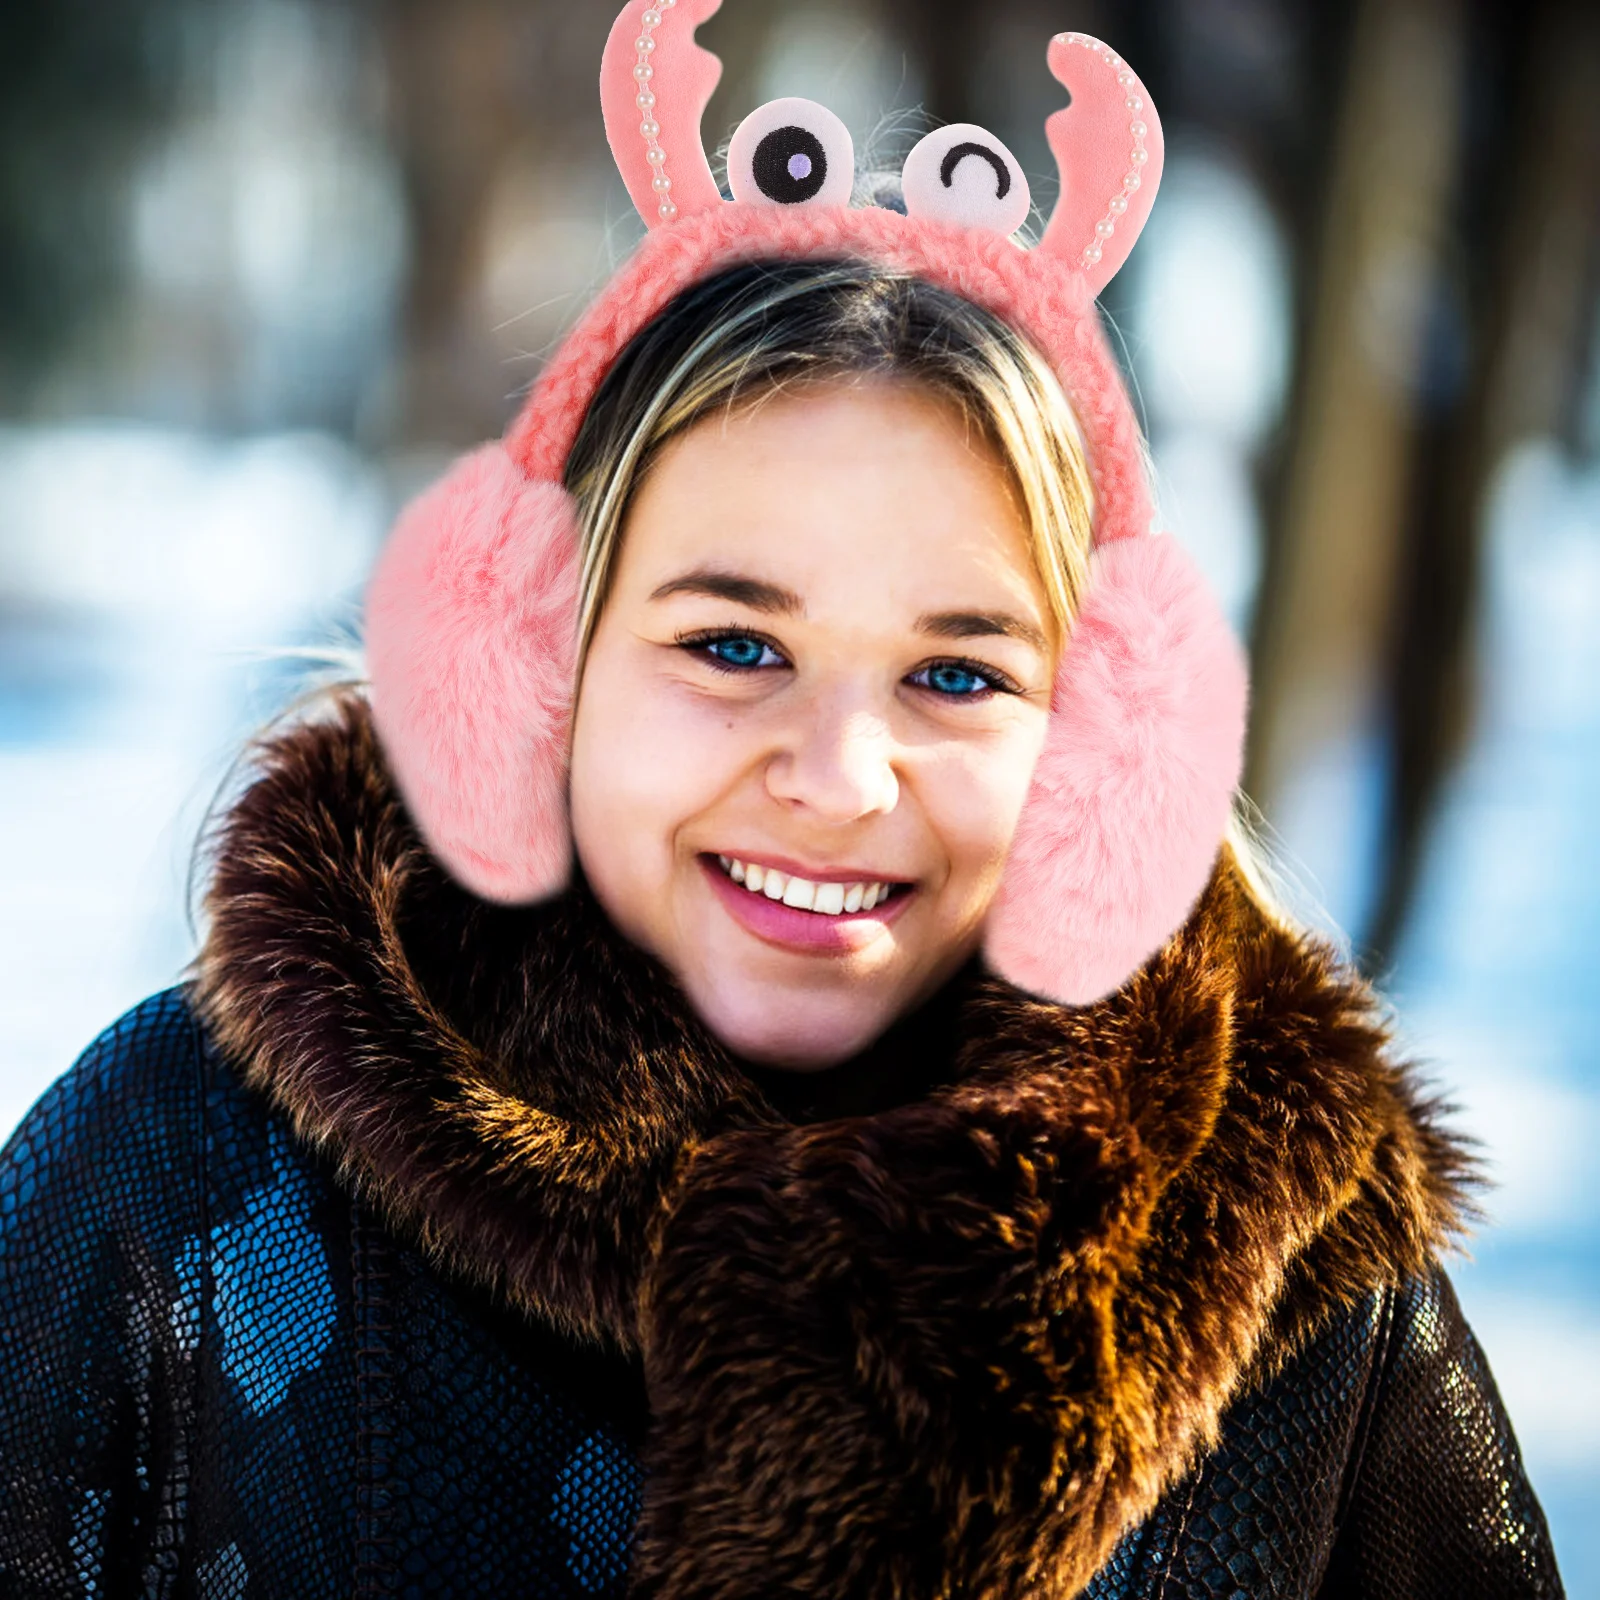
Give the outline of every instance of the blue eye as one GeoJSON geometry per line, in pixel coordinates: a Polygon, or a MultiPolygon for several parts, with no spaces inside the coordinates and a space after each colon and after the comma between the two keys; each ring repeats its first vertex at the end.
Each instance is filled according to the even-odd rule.
{"type": "Polygon", "coordinates": [[[726,635],[713,639],[699,641],[699,648],[706,650],[717,665],[723,668],[738,671],[746,671],[783,664],[782,657],[763,640],[749,635],[726,635]]]}
{"type": "Polygon", "coordinates": [[[912,681],[947,697],[975,698],[995,691],[999,686],[986,675],[971,667],[958,662],[934,663],[912,675],[912,681]]]}

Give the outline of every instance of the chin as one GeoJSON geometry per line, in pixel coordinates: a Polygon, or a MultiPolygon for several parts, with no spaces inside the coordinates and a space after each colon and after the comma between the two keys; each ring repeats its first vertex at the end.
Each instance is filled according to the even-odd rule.
{"type": "Polygon", "coordinates": [[[711,986],[709,992],[689,992],[689,999],[704,1023],[733,1054],[756,1065],[799,1072],[824,1070],[864,1050],[889,1027],[898,1008],[888,996],[879,1003],[862,1003],[869,998],[858,993],[845,997],[821,987],[814,990],[786,990],[767,983],[711,986]]]}

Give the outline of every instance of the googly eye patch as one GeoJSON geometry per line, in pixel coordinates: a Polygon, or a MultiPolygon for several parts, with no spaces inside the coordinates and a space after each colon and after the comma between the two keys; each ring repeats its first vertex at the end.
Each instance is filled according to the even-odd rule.
{"type": "Polygon", "coordinates": [[[769,102],[747,116],[736,130],[729,148],[727,173],[735,201],[786,206],[849,204],[854,185],[854,149],[851,135],[840,118],[821,104],[799,97],[788,97],[769,102]]]}
{"type": "Polygon", "coordinates": [[[907,157],[901,178],[907,212],[912,216],[991,230],[1009,235],[1025,223],[1032,205],[1029,185],[1018,161],[1002,141],[981,127],[970,124],[954,124],[937,129],[920,140],[907,157]]]}

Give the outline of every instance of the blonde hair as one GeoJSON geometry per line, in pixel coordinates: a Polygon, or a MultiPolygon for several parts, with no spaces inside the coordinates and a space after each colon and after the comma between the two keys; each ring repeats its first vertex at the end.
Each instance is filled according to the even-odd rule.
{"type": "Polygon", "coordinates": [[[1026,341],[996,317],[945,289],[865,262],[795,262],[738,267],[687,290],[631,343],[596,393],[569,458],[565,479],[580,508],[582,535],[579,640],[581,662],[607,598],[629,508],[651,466],[667,443],[715,411],[731,411],[803,384],[873,376],[903,380],[952,405],[1001,458],[1023,513],[1038,573],[1060,638],[1067,637],[1086,580],[1092,537],[1093,495],[1083,441],[1070,406],[1051,368],[1026,341]]]}

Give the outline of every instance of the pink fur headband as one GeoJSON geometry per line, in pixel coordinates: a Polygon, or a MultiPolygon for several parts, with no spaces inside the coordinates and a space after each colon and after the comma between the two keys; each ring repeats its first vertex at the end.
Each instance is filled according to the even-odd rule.
{"type": "Polygon", "coordinates": [[[651,230],[547,366],[505,439],[468,455],[400,516],[367,593],[366,632],[374,719],[402,793],[431,849],[458,880],[484,897],[517,904],[547,897],[565,884],[572,868],[566,771],[575,664],[579,532],[562,471],[589,402],[620,351],[687,286],[743,261],[858,258],[941,285],[995,313],[1029,339],[1054,367],[1084,432],[1097,503],[1090,581],[1057,671],[1048,733],[987,928],[986,957],[1001,975],[1046,999],[1084,1005],[1119,987],[1184,921],[1210,874],[1240,774],[1248,697],[1244,654],[1193,563],[1171,536],[1155,533],[1139,431],[1093,301],[1126,259],[1150,210],[1162,166],[1161,126],[1139,79],[1108,46],[1078,33],[1056,36],[1048,60],[1070,103],[1046,123],[1062,181],[1062,196],[1038,246],[1025,251],[1009,237],[1029,211],[1026,176],[998,138],[969,124],[935,130],[910,153],[902,176],[908,215],[848,204],[854,177],[850,134],[833,114],[808,100],[777,100],[748,116],[729,147],[730,203],[717,191],[699,129],[721,66],[693,37],[722,0],[629,0],[611,31],[600,83],[608,138],[630,193],[651,230]]]}

